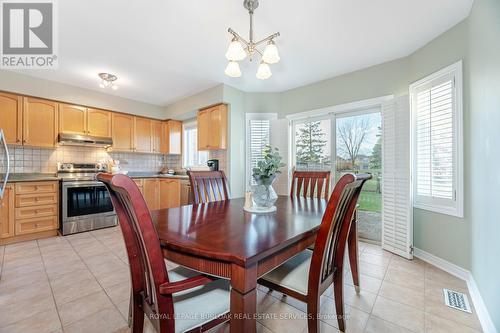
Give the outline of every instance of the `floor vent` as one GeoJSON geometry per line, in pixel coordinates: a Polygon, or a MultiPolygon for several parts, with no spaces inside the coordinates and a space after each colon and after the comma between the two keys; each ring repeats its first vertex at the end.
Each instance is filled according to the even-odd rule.
{"type": "Polygon", "coordinates": [[[447,289],[443,289],[444,294],[445,304],[450,307],[455,309],[470,313],[472,313],[468,299],[466,295],[462,293],[455,291],[447,289]]]}

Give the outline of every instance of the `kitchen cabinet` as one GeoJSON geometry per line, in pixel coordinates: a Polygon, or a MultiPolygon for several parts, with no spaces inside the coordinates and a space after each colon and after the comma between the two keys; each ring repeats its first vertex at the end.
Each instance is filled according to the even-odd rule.
{"type": "Polygon", "coordinates": [[[58,130],[58,103],[46,100],[28,97],[24,97],[23,114],[23,145],[42,147],[56,147],[58,130]]]}
{"type": "Polygon", "coordinates": [[[188,180],[180,180],[180,205],[187,205],[192,203],[191,196],[191,192],[190,181],[188,180]]]}
{"type": "Polygon", "coordinates": [[[22,97],[17,95],[4,93],[0,93],[0,128],[2,128],[4,132],[7,143],[13,145],[22,145],[23,108],[22,97]]]}
{"type": "Polygon", "coordinates": [[[218,150],[227,148],[227,104],[220,104],[199,111],[197,117],[198,139],[198,150],[218,150]]]}
{"type": "Polygon", "coordinates": [[[163,153],[168,154],[175,154],[180,155],[182,151],[182,122],[173,120],[168,120],[170,121],[165,122],[163,127],[164,137],[163,141],[164,147],[162,150],[163,153]]]}
{"type": "Polygon", "coordinates": [[[134,151],[134,116],[118,113],[112,113],[112,130],[113,146],[113,150],[122,151],[134,151]]]}
{"type": "Polygon", "coordinates": [[[160,179],[159,184],[160,199],[159,208],[160,209],[175,207],[180,206],[180,181],[177,179],[160,179]]]}
{"type": "Polygon", "coordinates": [[[14,186],[10,185],[6,185],[4,197],[0,201],[0,238],[6,238],[14,236],[15,207],[14,202],[14,186]]]}
{"type": "Polygon", "coordinates": [[[82,135],[87,135],[87,108],[81,106],[65,104],[59,103],[59,133],[70,133],[82,135]]]}
{"type": "Polygon", "coordinates": [[[149,178],[147,179],[143,179],[143,196],[150,211],[151,210],[155,210],[159,209],[160,204],[159,187],[159,180],[155,178],[149,178]]]}
{"type": "Polygon", "coordinates": [[[112,122],[111,115],[112,113],[108,111],[90,108],[87,108],[87,134],[98,137],[108,137],[106,138],[112,137],[112,128],[111,124],[112,122]]]}
{"type": "Polygon", "coordinates": [[[111,137],[111,112],[97,109],[92,109],[74,105],[64,104],[60,103],[59,106],[59,133],[70,133],[84,135],[90,135],[100,137],[111,137]]]}
{"type": "Polygon", "coordinates": [[[149,152],[153,152],[153,124],[151,119],[144,118],[140,117],[134,117],[134,125],[135,141],[134,151],[147,153],[149,152]]]}
{"type": "Polygon", "coordinates": [[[160,121],[152,121],[153,133],[152,131],[153,151],[155,153],[166,153],[166,145],[164,144],[165,140],[165,134],[163,130],[164,126],[162,122],[160,121]]]}

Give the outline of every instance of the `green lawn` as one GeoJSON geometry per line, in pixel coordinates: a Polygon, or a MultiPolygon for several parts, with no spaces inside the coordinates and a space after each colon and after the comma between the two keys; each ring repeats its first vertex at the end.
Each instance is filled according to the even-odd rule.
{"type": "Polygon", "coordinates": [[[380,212],[381,210],[381,198],[382,200],[381,193],[365,191],[364,188],[359,197],[358,204],[360,205],[359,210],[367,211],[380,212]]]}

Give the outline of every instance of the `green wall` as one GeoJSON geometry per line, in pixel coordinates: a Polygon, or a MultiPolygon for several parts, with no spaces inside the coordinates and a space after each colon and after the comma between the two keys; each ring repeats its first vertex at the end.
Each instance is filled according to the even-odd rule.
{"type": "Polygon", "coordinates": [[[471,270],[496,329],[500,332],[500,217],[499,208],[500,202],[500,174],[498,170],[500,163],[500,0],[476,0],[471,14],[469,18],[469,56],[470,60],[469,71],[470,84],[469,117],[465,119],[468,124],[469,132],[467,139],[470,148],[468,158],[470,196],[467,205],[469,209],[472,223],[471,228],[472,247],[471,256],[471,270]]]}

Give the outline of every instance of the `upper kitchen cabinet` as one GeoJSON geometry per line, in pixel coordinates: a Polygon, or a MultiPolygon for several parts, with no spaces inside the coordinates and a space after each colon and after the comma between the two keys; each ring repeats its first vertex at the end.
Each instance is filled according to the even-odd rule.
{"type": "Polygon", "coordinates": [[[90,135],[100,137],[111,137],[112,135],[111,116],[111,112],[103,110],[88,108],[87,111],[87,134],[90,135]]]}
{"type": "Polygon", "coordinates": [[[117,113],[112,113],[112,130],[113,146],[113,150],[122,151],[134,151],[134,117],[130,115],[123,114],[117,113]]]}
{"type": "Polygon", "coordinates": [[[59,133],[70,133],[83,135],[87,135],[87,108],[80,106],[59,103],[59,133]]]}
{"type": "Polygon", "coordinates": [[[150,119],[139,117],[134,117],[134,122],[135,144],[135,151],[148,153],[149,152],[153,152],[153,121],[150,119]]]}
{"type": "Polygon", "coordinates": [[[227,149],[227,104],[219,104],[199,111],[197,117],[198,139],[198,150],[212,150],[227,149]]]}
{"type": "Polygon", "coordinates": [[[24,97],[23,118],[23,144],[25,145],[43,147],[56,147],[58,128],[58,103],[46,100],[28,97],[24,97]]]}
{"type": "Polygon", "coordinates": [[[83,135],[90,135],[100,137],[111,137],[111,113],[107,111],[60,103],[59,106],[59,133],[71,133],[83,135]]]}
{"type": "Polygon", "coordinates": [[[23,108],[22,97],[17,95],[4,93],[0,93],[0,126],[3,130],[6,138],[6,143],[14,145],[22,145],[22,126],[23,108]]]}
{"type": "Polygon", "coordinates": [[[162,141],[162,147],[161,151],[166,154],[175,154],[180,155],[182,147],[182,122],[173,120],[168,121],[163,123],[163,128],[164,138],[162,141]]]}
{"type": "Polygon", "coordinates": [[[153,138],[152,136],[153,144],[153,152],[156,153],[165,153],[166,146],[163,142],[165,141],[165,135],[163,131],[163,123],[160,121],[152,121],[153,133],[153,138]]]}

